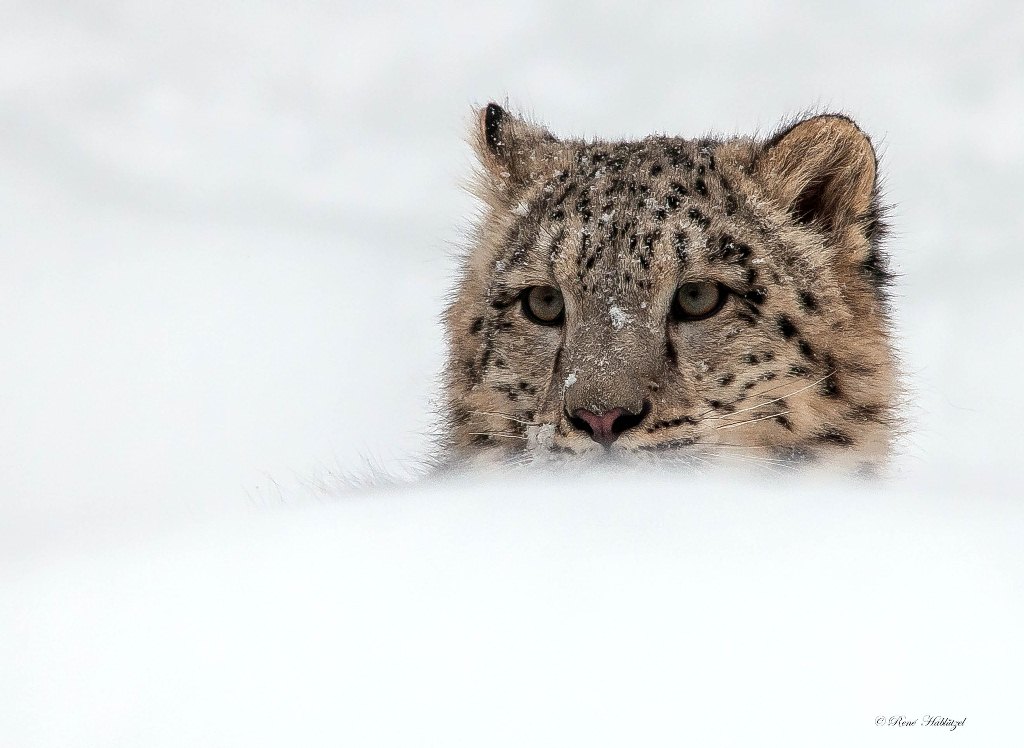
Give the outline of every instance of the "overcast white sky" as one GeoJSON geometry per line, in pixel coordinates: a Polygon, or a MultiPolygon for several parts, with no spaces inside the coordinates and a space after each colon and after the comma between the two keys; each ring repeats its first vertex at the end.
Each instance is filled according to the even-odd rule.
{"type": "MultiPolygon", "coordinates": [[[[770,744],[783,727],[778,709],[811,698],[810,725],[855,724],[859,743],[897,738],[874,729],[875,712],[944,708],[988,747],[1022,735],[998,689],[1020,665],[1021,575],[1020,443],[1022,341],[1018,321],[1024,153],[1024,5],[1008,2],[459,4],[448,3],[5,3],[0,17],[0,455],[0,704],[0,744],[35,745],[281,744],[327,744],[362,734],[371,719],[413,714],[436,729],[416,744],[500,744],[498,723],[515,716],[486,701],[475,681],[556,735],[670,745],[711,724],[678,703],[697,703],[722,723],[770,744]],[[437,323],[458,245],[476,206],[458,186],[472,166],[464,140],[471,105],[506,99],[564,135],[760,133],[808,108],[849,112],[879,143],[892,213],[900,342],[916,408],[894,485],[792,490],[731,481],[672,484],[627,475],[579,488],[576,480],[530,483],[528,501],[504,487],[413,488],[377,502],[301,504],[318,480],[374,461],[398,471],[425,448],[443,343],[437,323]],[[346,697],[365,707],[336,722],[331,708],[346,697]],[[774,727],[764,732],[735,721],[744,708],[774,727]],[[462,713],[441,708],[446,692],[469,701],[462,713]],[[481,624],[450,629],[442,625],[453,611],[481,624]],[[367,624],[346,628],[354,610],[376,610],[367,624]],[[456,714],[474,728],[443,739],[456,714]],[[901,588],[871,592],[887,576],[901,588]],[[839,689],[832,701],[812,681],[839,689]],[[387,652],[385,670],[368,652],[387,652]]],[[[546,742],[509,728],[522,745],[546,742]]]]}

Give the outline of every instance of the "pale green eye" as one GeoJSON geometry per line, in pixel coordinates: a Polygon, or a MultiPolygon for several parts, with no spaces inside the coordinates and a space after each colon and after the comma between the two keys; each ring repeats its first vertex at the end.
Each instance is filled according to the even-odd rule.
{"type": "Polygon", "coordinates": [[[564,313],[564,304],[561,292],[556,288],[549,286],[536,286],[528,289],[523,296],[523,310],[528,319],[538,324],[547,325],[556,325],[561,323],[564,313]]]}
{"type": "Polygon", "coordinates": [[[725,299],[725,291],[719,283],[707,281],[685,283],[677,289],[672,309],[673,316],[680,321],[693,321],[710,317],[720,309],[725,299]]]}

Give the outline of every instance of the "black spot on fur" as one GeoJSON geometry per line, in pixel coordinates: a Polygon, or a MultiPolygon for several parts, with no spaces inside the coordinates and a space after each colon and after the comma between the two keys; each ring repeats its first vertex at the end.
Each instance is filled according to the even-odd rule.
{"type": "Polygon", "coordinates": [[[804,309],[811,311],[817,310],[818,306],[815,296],[810,291],[800,291],[799,296],[800,302],[804,309]]]}
{"type": "Polygon", "coordinates": [[[724,211],[727,216],[731,216],[735,214],[738,206],[736,197],[731,192],[725,196],[725,202],[724,211]]]}
{"type": "Polygon", "coordinates": [[[666,148],[666,154],[670,163],[674,167],[682,166],[688,169],[693,169],[694,163],[691,157],[684,152],[682,146],[676,143],[671,143],[666,148]]]}
{"type": "Polygon", "coordinates": [[[647,233],[643,236],[641,244],[641,252],[639,256],[642,267],[647,268],[649,264],[649,261],[653,254],[653,250],[655,243],[659,241],[662,235],[660,231],[656,230],[647,233]]]}
{"type": "Polygon", "coordinates": [[[824,379],[820,386],[820,391],[823,396],[831,398],[839,398],[841,394],[838,382],[837,367],[834,357],[830,354],[826,353],[824,357],[824,363],[828,377],[824,379]]]}
{"type": "Polygon", "coordinates": [[[854,443],[853,439],[845,432],[833,426],[827,426],[816,431],[814,435],[817,440],[826,443],[838,446],[849,447],[854,443]]]}
{"type": "Polygon", "coordinates": [[[588,222],[592,219],[593,215],[592,211],[590,209],[590,200],[584,196],[578,199],[576,205],[577,211],[583,219],[584,222],[588,222]]]}
{"type": "Polygon", "coordinates": [[[718,247],[709,255],[711,259],[736,264],[745,264],[750,257],[751,253],[750,247],[741,243],[735,242],[731,236],[727,235],[723,235],[719,241],[718,247]]]}
{"type": "Polygon", "coordinates": [[[774,420],[784,428],[789,431],[794,431],[790,420],[783,415],[779,415],[775,416],[774,420]]]}
{"type": "Polygon", "coordinates": [[[709,143],[701,143],[701,155],[704,156],[707,161],[708,168],[710,171],[714,171],[716,167],[716,163],[714,154],[709,143]]]}
{"type": "Polygon", "coordinates": [[[673,368],[678,367],[678,355],[675,347],[671,339],[672,338],[666,338],[666,357],[673,368]]]}
{"type": "Polygon", "coordinates": [[[758,356],[752,353],[748,353],[743,357],[743,361],[748,364],[753,365],[760,363],[758,356]]]}
{"type": "Polygon", "coordinates": [[[731,384],[735,380],[735,376],[731,373],[727,373],[719,378],[718,382],[720,386],[727,386],[731,384]]]}
{"type": "Polygon", "coordinates": [[[884,258],[881,253],[876,247],[872,247],[869,252],[867,257],[862,264],[862,270],[864,274],[874,286],[878,290],[883,290],[892,284],[892,276],[886,266],[884,258]]]}
{"type": "Polygon", "coordinates": [[[707,197],[708,193],[708,189],[706,183],[704,179],[698,176],[694,183],[694,189],[697,194],[707,197]]]}
{"type": "Polygon", "coordinates": [[[470,328],[471,334],[478,334],[481,332],[484,322],[482,317],[474,320],[470,328]]]}
{"type": "Polygon", "coordinates": [[[888,424],[888,420],[885,415],[886,409],[882,404],[864,404],[854,406],[849,413],[849,417],[853,420],[864,423],[888,424]]]}
{"type": "Polygon", "coordinates": [[[479,370],[483,372],[487,370],[493,351],[493,341],[488,339],[485,343],[479,366],[479,370]]]}
{"type": "Polygon", "coordinates": [[[778,319],[778,328],[785,339],[789,339],[797,334],[797,328],[789,318],[785,315],[780,315],[778,319]]]}
{"type": "Polygon", "coordinates": [[[641,445],[638,449],[645,451],[661,452],[691,446],[695,443],[694,437],[683,437],[666,442],[650,445],[641,445]]]}
{"type": "Polygon", "coordinates": [[[686,235],[681,232],[675,232],[673,236],[673,246],[681,266],[685,267],[687,263],[687,240],[686,235]]]}
{"type": "Polygon", "coordinates": [[[570,184],[565,187],[558,196],[551,204],[551,208],[556,208],[561,206],[575,190],[575,185],[570,184]]]}
{"type": "Polygon", "coordinates": [[[815,360],[815,356],[814,352],[812,348],[805,340],[802,339],[798,341],[798,348],[801,354],[806,358],[810,360],[815,360]]]}
{"type": "Polygon", "coordinates": [[[650,173],[651,177],[656,177],[662,173],[663,167],[659,164],[655,164],[650,168],[650,173]]]}
{"type": "Polygon", "coordinates": [[[681,184],[678,182],[674,181],[669,184],[671,190],[679,197],[683,197],[689,194],[687,189],[681,184]]]}
{"type": "Polygon", "coordinates": [[[805,367],[797,365],[789,367],[788,373],[792,376],[800,377],[804,377],[809,374],[809,370],[805,367]]]}
{"type": "Polygon", "coordinates": [[[688,212],[688,217],[703,230],[706,230],[710,224],[710,219],[698,210],[694,208],[688,212]]]}
{"type": "Polygon", "coordinates": [[[677,209],[679,205],[679,198],[675,195],[670,193],[666,196],[665,200],[665,204],[667,209],[673,211],[677,209]]]}
{"type": "Polygon", "coordinates": [[[750,290],[744,294],[744,298],[753,304],[759,305],[763,303],[767,297],[767,290],[763,287],[758,287],[750,290]]]}
{"type": "Polygon", "coordinates": [[[491,151],[497,153],[504,144],[500,135],[501,123],[505,113],[501,107],[495,104],[489,103],[486,109],[484,121],[484,129],[486,142],[491,151]]]}

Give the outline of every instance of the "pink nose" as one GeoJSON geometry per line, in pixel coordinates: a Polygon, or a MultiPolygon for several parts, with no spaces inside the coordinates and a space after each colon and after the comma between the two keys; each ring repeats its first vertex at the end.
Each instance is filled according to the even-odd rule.
{"type": "Polygon", "coordinates": [[[624,408],[618,407],[601,414],[597,414],[584,409],[579,409],[573,414],[575,418],[585,423],[593,439],[603,445],[609,445],[617,439],[623,428],[615,429],[615,423],[619,418],[628,414],[624,408]]]}

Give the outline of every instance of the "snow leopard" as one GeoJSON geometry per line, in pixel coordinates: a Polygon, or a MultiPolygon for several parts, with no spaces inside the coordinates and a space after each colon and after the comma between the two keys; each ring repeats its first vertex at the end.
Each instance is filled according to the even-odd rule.
{"type": "Polygon", "coordinates": [[[496,103],[476,110],[471,138],[478,162],[472,189],[483,207],[463,257],[457,283],[444,316],[448,354],[443,379],[443,449],[449,463],[548,462],[601,456],[703,462],[711,457],[779,464],[841,465],[874,474],[888,463],[898,426],[900,389],[893,343],[889,262],[883,248],[887,210],[880,192],[877,154],[868,136],[845,114],[818,114],[787,123],[767,137],[685,137],[661,135],[625,140],[563,138],[496,103]]]}

